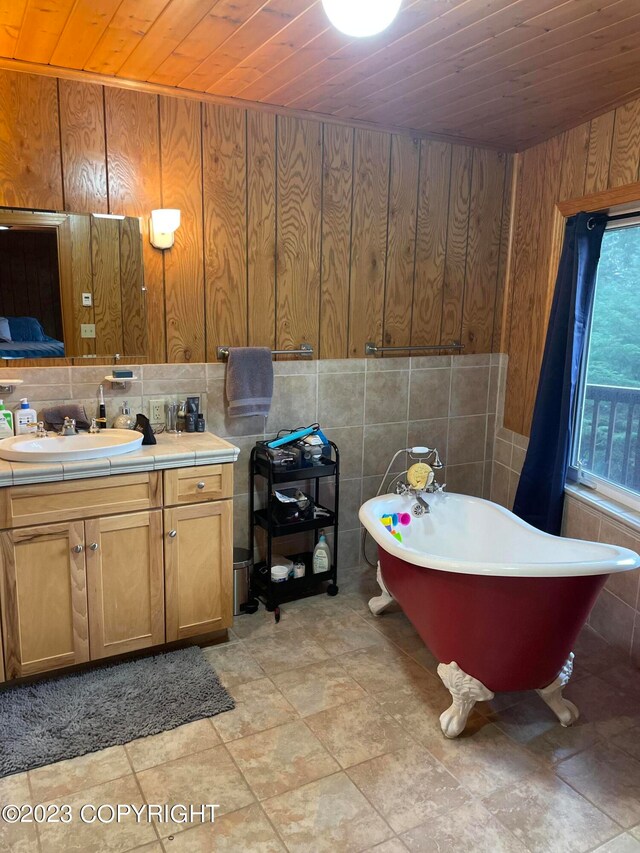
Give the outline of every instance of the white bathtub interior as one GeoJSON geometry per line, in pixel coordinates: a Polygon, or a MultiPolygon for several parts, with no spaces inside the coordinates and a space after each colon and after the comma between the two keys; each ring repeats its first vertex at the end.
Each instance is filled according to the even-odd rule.
{"type": "Polygon", "coordinates": [[[360,519],[377,543],[396,556],[418,565],[457,572],[522,575],[603,574],[638,567],[637,556],[631,551],[611,545],[552,536],[535,529],[504,508],[487,500],[454,493],[441,493],[425,496],[430,507],[430,513],[417,518],[410,513],[417,500],[411,496],[384,495],[367,501],[361,508],[360,519]],[[402,537],[400,542],[381,520],[396,515],[398,520],[392,529],[402,537]]]}

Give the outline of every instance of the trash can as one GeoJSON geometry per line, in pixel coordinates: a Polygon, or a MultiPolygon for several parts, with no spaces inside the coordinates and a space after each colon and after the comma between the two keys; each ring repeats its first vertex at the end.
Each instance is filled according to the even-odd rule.
{"type": "Polygon", "coordinates": [[[236,616],[246,612],[254,612],[253,602],[249,603],[250,585],[250,575],[253,562],[249,549],[238,547],[234,547],[233,552],[233,591],[234,615],[236,616]]]}

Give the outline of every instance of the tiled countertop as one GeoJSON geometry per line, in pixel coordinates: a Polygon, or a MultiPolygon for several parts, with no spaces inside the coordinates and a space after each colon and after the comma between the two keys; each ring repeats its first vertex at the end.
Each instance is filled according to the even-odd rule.
{"type": "Polygon", "coordinates": [[[239,448],[212,434],[206,432],[190,434],[185,433],[177,434],[162,433],[156,436],[157,445],[142,446],[139,450],[117,456],[88,460],[48,463],[31,463],[0,461],[0,486],[48,482],[120,474],[211,464],[233,462],[239,457],[239,448]]]}

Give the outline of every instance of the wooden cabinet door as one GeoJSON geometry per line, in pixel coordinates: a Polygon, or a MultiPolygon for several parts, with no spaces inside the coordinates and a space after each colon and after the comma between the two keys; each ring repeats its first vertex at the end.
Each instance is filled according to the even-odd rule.
{"type": "Polygon", "coordinates": [[[77,521],[8,531],[0,534],[0,598],[4,644],[6,677],[10,679],[84,662],[89,659],[86,580],[83,523],[77,521]]]}
{"type": "Polygon", "coordinates": [[[164,509],[166,617],[167,641],[172,641],[231,627],[233,617],[232,590],[233,581],[232,500],[226,500],[213,503],[164,509]]]}
{"type": "Polygon", "coordinates": [[[162,514],[160,510],[93,519],[85,521],[90,644],[91,660],[132,651],[163,643],[165,638],[162,514]]]}

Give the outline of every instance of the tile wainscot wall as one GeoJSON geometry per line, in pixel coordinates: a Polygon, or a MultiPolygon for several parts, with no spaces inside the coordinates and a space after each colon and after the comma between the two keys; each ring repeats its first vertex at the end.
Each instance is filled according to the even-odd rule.
{"type": "MultiPolygon", "coordinates": [[[[624,572],[611,575],[596,602],[589,618],[590,626],[622,653],[622,660],[630,656],[635,665],[640,666],[640,569],[632,572],[624,572]]],[[[566,495],[563,523],[563,532],[565,536],[602,542],[629,548],[640,553],[640,526],[630,513],[610,501],[600,500],[591,495],[582,495],[580,487],[572,488],[571,493],[566,495]]]]}
{"type": "MultiPolygon", "coordinates": [[[[148,365],[132,367],[135,378],[123,393],[104,383],[108,420],[113,419],[126,398],[134,414],[141,411],[148,414],[151,399],[177,400],[196,393],[207,418],[207,429],[239,446],[242,452],[235,466],[235,544],[247,546],[248,496],[248,456],[256,440],[273,436],[278,430],[319,422],[328,437],[340,448],[341,460],[339,565],[356,565],[360,560],[360,528],[357,514],[361,502],[374,495],[394,451],[409,445],[437,446],[445,466],[439,477],[449,490],[490,497],[492,452],[498,400],[503,398],[505,357],[498,355],[462,355],[412,358],[274,361],[274,395],[269,417],[232,419],[227,416],[224,364],[148,365]]],[[[15,369],[10,373],[25,383],[4,399],[8,408],[15,408],[25,395],[39,412],[48,405],[62,401],[82,401],[90,417],[97,410],[97,388],[109,371],[105,366],[15,369]]],[[[331,482],[323,484],[323,498],[330,502],[331,482]]],[[[282,550],[296,550],[296,543],[282,541],[282,550]]]]}
{"type": "MultiPolygon", "coordinates": [[[[341,470],[339,566],[355,565],[361,561],[358,507],[376,492],[390,458],[397,449],[412,445],[437,446],[446,468],[437,477],[450,490],[487,497],[511,509],[529,439],[504,428],[502,422],[508,358],[503,354],[406,358],[274,361],[274,396],[269,418],[228,419],[225,395],[225,364],[147,365],[133,367],[135,378],[123,393],[104,383],[108,419],[113,419],[126,398],[133,412],[148,413],[151,399],[174,401],[196,393],[207,418],[207,429],[239,446],[241,453],[234,469],[235,544],[246,547],[248,538],[248,456],[256,440],[274,436],[278,430],[318,422],[341,451],[341,470]]],[[[59,401],[81,401],[90,417],[97,409],[97,388],[109,371],[105,366],[14,369],[6,373],[25,381],[4,399],[8,408],[15,408],[25,395],[38,411],[59,401]]],[[[590,624],[597,632],[640,666],[640,571],[611,577],[591,614],[590,624]]],[[[578,495],[569,495],[565,504],[564,535],[595,539],[640,550],[640,529],[631,517],[609,505],[586,504],[578,495]]],[[[308,546],[307,542],[280,540],[281,550],[291,552],[308,546]]],[[[332,483],[323,484],[322,499],[330,503],[332,483]]],[[[404,457],[400,457],[395,471],[400,471],[404,457]]],[[[257,494],[258,505],[265,500],[264,494],[257,494]]]]}

